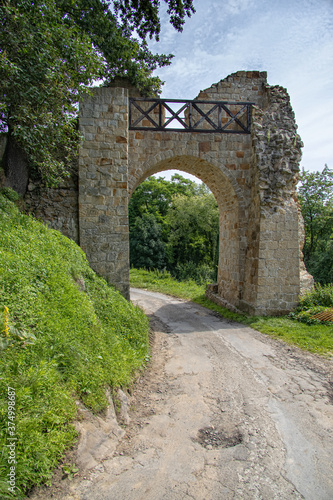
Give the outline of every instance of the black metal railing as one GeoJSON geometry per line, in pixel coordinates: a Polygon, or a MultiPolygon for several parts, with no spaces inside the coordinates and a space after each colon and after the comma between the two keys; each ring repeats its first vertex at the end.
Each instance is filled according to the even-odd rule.
{"type": "Polygon", "coordinates": [[[251,126],[251,112],[253,103],[249,102],[235,102],[192,100],[129,98],[129,130],[166,131],[203,132],[249,134],[251,126]],[[173,126],[176,122],[177,126],[173,126]]]}

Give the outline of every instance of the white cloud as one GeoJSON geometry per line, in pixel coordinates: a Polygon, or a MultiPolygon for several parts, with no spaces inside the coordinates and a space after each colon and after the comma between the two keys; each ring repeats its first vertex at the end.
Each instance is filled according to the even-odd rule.
{"type": "Polygon", "coordinates": [[[163,26],[161,44],[154,44],[153,49],[163,53],[172,52],[176,55],[171,67],[160,69],[157,73],[166,81],[163,96],[170,98],[194,98],[200,90],[209,87],[234,71],[255,69],[268,71],[268,83],[282,85],[288,89],[299,126],[299,130],[305,144],[302,164],[307,169],[321,169],[326,162],[333,167],[333,128],[331,116],[333,105],[331,94],[333,89],[333,0],[280,0],[276,2],[269,0],[196,0],[195,4],[197,11],[186,23],[182,34],[177,33],[170,27],[163,26]]]}
{"type": "Polygon", "coordinates": [[[227,0],[223,5],[223,9],[224,9],[229,13],[235,15],[235,14],[239,14],[245,10],[247,10],[254,2],[251,0],[227,0]]]}

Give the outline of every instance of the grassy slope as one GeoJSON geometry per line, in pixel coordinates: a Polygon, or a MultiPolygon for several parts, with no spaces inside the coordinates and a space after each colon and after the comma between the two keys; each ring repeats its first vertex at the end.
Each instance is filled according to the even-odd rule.
{"type": "Polygon", "coordinates": [[[179,283],[175,280],[167,273],[155,271],[151,272],[144,270],[131,269],[131,286],[140,288],[144,288],[172,295],[198,303],[210,309],[217,311],[223,316],[230,319],[247,325],[263,333],[279,338],[284,341],[312,352],[329,355],[333,355],[333,329],[332,325],[308,325],[297,321],[287,317],[255,317],[244,315],[236,314],[209,301],[204,295],[205,287],[198,285],[191,281],[179,283]]]}
{"type": "MultiPolygon", "coordinates": [[[[94,411],[100,411],[108,404],[105,395],[106,387],[126,386],[131,380],[135,371],[143,365],[148,355],[148,321],[142,311],[136,308],[110,287],[90,269],[84,254],[75,243],[30,217],[21,214],[8,198],[0,193],[0,331],[2,342],[14,337],[6,334],[6,327],[35,335],[36,339],[32,345],[24,345],[19,340],[0,352],[0,438],[2,451],[0,465],[0,498],[10,498],[6,476],[9,470],[8,449],[5,445],[9,442],[8,427],[8,387],[15,388],[15,434],[17,438],[15,467],[17,492],[15,498],[19,497],[31,487],[49,479],[55,466],[66,450],[77,438],[72,422],[76,414],[75,400],[79,398],[94,411]],[[4,311],[6,306],[9,311],[8,316],[4,311]]],[[[13,197],[9,191],[6,196],[13,197]]]]}

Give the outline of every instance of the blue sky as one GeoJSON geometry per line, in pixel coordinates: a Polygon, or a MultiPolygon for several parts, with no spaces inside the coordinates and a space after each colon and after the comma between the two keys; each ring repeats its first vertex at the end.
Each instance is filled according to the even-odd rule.
{"type": "Polygon", "coordinates": [[[182,33],[175,32],[162,13],[162,30],[159,42],[148,42],[153,51],[161,53],[173,53],[175,56],[170,67],[160,69],[156,72],[165,83],[161,97],[194,99],[199,92],[238,70],[254,70],[267,71],[269,85],[280,85],[287,88],[296,117],[299,133],[304,143],[301,166],[308,170],[322,170],[326,164],[333,169],[333,0],[193,0],[197,13],[187,20],[182,33]]]}

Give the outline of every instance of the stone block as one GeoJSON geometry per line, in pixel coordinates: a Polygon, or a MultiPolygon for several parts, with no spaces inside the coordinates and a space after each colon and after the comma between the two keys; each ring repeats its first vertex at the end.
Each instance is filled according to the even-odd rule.
{"type": "Polygon", "coordinates": [[[116,143],[125,144],[127,144],[127,137],[121,136],[116,136],[116,143]]]}
{"type": "Polygon", "coordinates": [[[205,153],[210,151],[211,147],[211,145],[209,141],[204,141],[206,142],[199,142],[199,152],[201,153],[205,153]]]}

